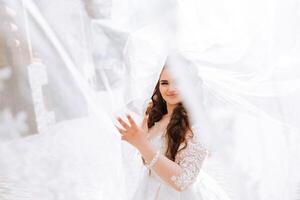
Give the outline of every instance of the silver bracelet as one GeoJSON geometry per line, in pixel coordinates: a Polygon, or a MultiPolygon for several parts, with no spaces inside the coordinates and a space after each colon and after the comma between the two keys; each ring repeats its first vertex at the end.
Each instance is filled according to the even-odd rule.
{"type": "Polygon", "coordinates": [[[151,169],[155,164],[158,160],[160,152],[161,151],[157,151],[154,157],[149,164],[150,165],[146,165],[147,168],[151,169]]]}

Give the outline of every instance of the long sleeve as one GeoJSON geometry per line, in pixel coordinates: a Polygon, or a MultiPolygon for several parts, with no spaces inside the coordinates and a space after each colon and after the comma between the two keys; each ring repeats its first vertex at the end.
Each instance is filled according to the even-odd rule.
{"type": "Polygon", "coordinates": [[[181,191],[185,190],[187,187],[195,181],[199,173],[202,166],[202,164],[204,160],[207,155],[207,150],[199,141],[193,139],[189,140],[188,139],[187,147],[179,152],[176,156],[175,161],[181,168],[181,172],[179,176],[171,176],[171,179],[180,190],[181,191]]]}
{"type": "MultiPolygon", "coordinates": [[[[161,154],[155,165],[151,169],[160,179],[166,183],[171,187],[178,191],[183,191],[191,184],[195,181],[200,171],[203,162],[207,154],[207,151],[198,138],[196,133],[193,138],[187,139],[187,145],[183,150],[184,143],[179,147],[179,151],[175,158],[175,162],[166,157],[165,155],[161,154]]],[[[149,141],[139,147],[138,149],[143,158],[146,162],[150,162],[153,158],[158,149],[154,143],[149,141]]],[[[193,131],[197,131],[193,129],[193,131]]]]}

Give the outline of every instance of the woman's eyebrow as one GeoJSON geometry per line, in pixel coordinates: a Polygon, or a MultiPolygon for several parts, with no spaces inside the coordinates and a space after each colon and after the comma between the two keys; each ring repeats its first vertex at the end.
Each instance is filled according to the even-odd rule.
{"type": "Polygon", "coordinates": [[[168,80],[160,80],[160,82],[168,82],[168,80]]]}

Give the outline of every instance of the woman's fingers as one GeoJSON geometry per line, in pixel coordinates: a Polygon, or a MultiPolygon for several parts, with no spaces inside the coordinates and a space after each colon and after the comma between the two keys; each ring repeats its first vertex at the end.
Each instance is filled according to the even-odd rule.
{"type": "Polygon", "coordinates": [[[123,127],[123,128],[127,129],[131,127],[119,117],[117,117],[117,119],[119,122],[123,127]]]}
{"type": "Polygon", "coordinates": [[[119,128],[119,127],[115,125],[115,126],[121,134],[122,136],[121,135],[121,140],[129,141],[128,140],[129,138],[127,137],[132,137],[129,135],[131,135],[138,130],[136,128],[138,127],[133,119],[130,115],[127,115],[128,120],[129,124],[129,126],[121,117],[117,117],[118,122],[121,124],[122,128],[119,128]]]}
{"type": "Polygon", "coordinates": [[[126,136],[124,134],[126,131],[122,129],[115,125],[115,126],[118,130],[122,136],[121,135],[121,140],[127,140],[126,136]]]}
{"type": "Polygon", "coordinates": [[[126,140],[126,138],[123,134],[121,137],[121,140],[126,140]]]}
{"type": "Polygon", "coordinates": [[[127,115],[128,120],[131,126],[132,127],[136,128],[137,126],[135,122],[131,116],[129,115],[127,115]]]}
{"type": "Polygon", "coordinates": [[[125,132],[126,131],[122,129],[117,126],[115,126],[121,134],[124,134],[125,132]]]}

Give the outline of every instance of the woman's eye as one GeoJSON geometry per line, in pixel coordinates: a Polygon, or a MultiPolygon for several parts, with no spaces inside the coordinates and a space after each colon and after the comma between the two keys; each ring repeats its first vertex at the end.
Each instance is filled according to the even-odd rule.
{"type": "Polygon", "coordinates": [[[169,83],[164,82],[162,83],[160,84],[162,85],[167,85],[169,83]]]}

